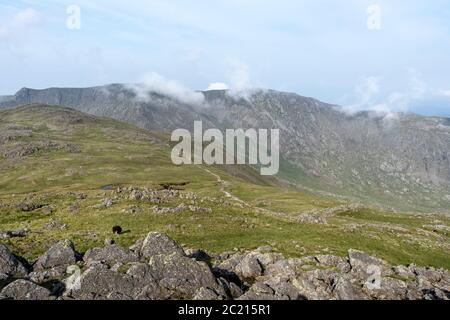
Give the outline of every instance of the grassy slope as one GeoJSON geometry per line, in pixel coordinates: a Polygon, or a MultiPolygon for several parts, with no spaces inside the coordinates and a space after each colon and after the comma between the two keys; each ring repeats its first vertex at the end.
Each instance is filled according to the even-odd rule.
{"type": "MultiPolygon", "coordinates": [[[[222,184],[202,166],[188,166],[178,167],[171,164],[169,156],[170,150],[165,138],[113,120],[96,118],[65,108],[34,106],[0,112],[0,133],[13,124],[27,127],[34,132],[30,137],[20,137],[0,145],[0,154],[15,143],[21,142],[34,143],[47,140],[75,144],[81,149],[81,153],[72,153],[62,150],[43,151],[20,159],[0,159],[0,204],[18,204],[26,198],[42,204],[50,204],[55,212],[46,215],[42,209],[31,212],[23,212],[18,209],[0,209],[0,230],[9,230],[19,227],[28,227],[33,231],[27,237],[4,240],[0,240],[28,258],[34,258],[53,242],[65,238],[71,238],[80,250],[103,245],[104,238],[111,238],[111,227],[118,224],[131,231],[115,239],[119,244],[129,245],[152,229],[166,232],[182,243],[214,252],[220,252],[236,248],[253,248],[268,244],[287,255],[294,256],[316,253],[329,253],[343,255],[350,248],[361,249],[395,263],[412,263],[450,268],[449,231],[433,230],[435,225],[450,226],[450,220],[444,216],[407,215],[366,209],[355,212],[345,212],[332,217],[327,225],[292,222],[289,217],[312,209],[338,206],[342,203],[274,185],[273,181],[263,179],[249,167],[232,168],[208,167],[210,171],[224,179],[222,184]],[[100,188],[107,185],[142,186],[154,187],[166,183],[190,182],[184,190],[206,197],[224,198],[224,189],[251,205],[247,209],[206,200],[201,206],[213,208],[213,213],[195,213],[187,211],[172,215],[156,215],[151,208],[154,204],[139,201],[121,200],[111,207],[99,210],[91,208],[113,193],[100,188]],[[67,230],[47,230],[42,226],[52,218],[68,225],[67,230]],[[137,205],[142,211],[134,214],[122,212],[131,205],[137,205]],[[81,207],[75,214],[66,209],[77,201],[81,207]],[[84,200],[76,199],[77,192],[89,196],[84,200]],[[281,217],[269,212],[281,212],[281,217]],[[264,212],[255,208],[265,208],[264,212]]],[[[166,206],[175,207],[182,200],[172,199],[166,206]]]]}

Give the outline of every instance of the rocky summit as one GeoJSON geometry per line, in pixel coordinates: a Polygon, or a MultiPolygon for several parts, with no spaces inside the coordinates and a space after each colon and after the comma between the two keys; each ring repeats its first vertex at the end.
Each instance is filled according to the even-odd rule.
{"type": "Polygon", "coordinates": [[[1,299],[28,300],[119,300],[190,299],[213,300],[319,300],[328,299],[353,300],[384,299],[405,300],[450,300],[450,271],[442,269],[425,268],[414,265],[404,266],[392,266],[382,260],[357,250],[349,250],[347,257],[321,255],[287,259],[281,254],[273,252],[271,247],[261,247],[253,251],[232,251],[212,256],[201,250],[185,249],[165,234],[151,231],[145,238],[139,240],[131,248],[124,248],[114,245],[90,249],[83,255],[79,254],[71,241],[65,240],[56,243],[35,261],[29,263],[11,253],[5,245],[0,246],[1,299]]]}

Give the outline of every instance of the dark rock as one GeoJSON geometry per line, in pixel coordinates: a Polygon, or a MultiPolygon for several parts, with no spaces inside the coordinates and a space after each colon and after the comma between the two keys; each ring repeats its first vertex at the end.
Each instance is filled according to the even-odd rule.
{"type": "Polygon", "coordinates": [[[43,287],[39,286],[32,282],[24,280],[16,280],[4,288],[1,292],[1,296],[11,299],[18,300],[52,300],[51,293],[48,289],[43,287]]]}
{"type": "Polygon", "coordinates": [[[88,265],[95,261],[105,263],[111,266],[118,263],[125,264],[132,262],[138,262],[138,256],[130,250],[123,248],[117,245],[111,245],[103,248],[94,248],[87,251],[83,259],[86,264],[88,265]]]}
{"type": "Polygon", "coordinates": [[[238,300],[301,300],[305,298],[299,293],[298,289],[289,283],[284,281],[279,281],[276,279],[271,280],[273,281],[256,282],[245,294],[238,298],[238,300]]]}
{"type": "Polygon", "coordinates": [[[68,240],[64,240],[59,242],[54,245],[45,253],[41,256],[39,258],[33,267],[34,271],[38,271],[55,268],[56,267],[61,267],[65,268],[76,263],[77,259],[79,255],[75,250],[74,246],[72,242],[68,240]]]}
{"type": "Polygon", "coordinates": [[[0,244],[0,274],[11,276],[23,276],[27,275],[28,271],[22,262],[14,255],[10,251],[4,244],[0,244]]]}
{"type": "Polygon", "coordinates": [[[193,298],[193,300],[224,300],[225,298],[224,296],[219,294],[213,290],[211,289],[202,287],[198,290],[193,298]]]}
{"type": "Polygon", "coordinates": [[[26,236],[26,234],[30,231],[26,228],[19,228],[11,231],[1,232],[0,233],[0,238],[5,238],[3,239],[9,238],[22,237],[26,236]]]}
{"type": "Polygon", "coordinates": [[[386,271],[388,268],[386,262],[377,258],[371,256],[364,252],[356,250],[351,249],[348,251],[349,261],[353,272],[361,272],[364,276],[368,277],[373,274],[376,268],[380,271],[386,271]]]}
{"type": "Polygon", "coordinates": [[[171,298],[178,299],[192,299],[200,288],[204,287],[212,290],[220,295],[225,296],[225,291],[222,286],[216,279],[207,264],[189,258],[181,255],[177,252],[167,255],[156,255],[151,258],[149,263],[151,276],[159,283],[159,285],[171,293],[171,298]]]}
{"type": "Polygon", "coordinates": [[[141,258],[150,258],[156,255],[169,255],[175,253],[181,255],[185,255],[183,248],[176,242],[166,235],[158,232],[150,232],[143,241],[138,241],[134,248],[141,258]]]}
{"type": "Polygon", "coordinates": [[[126,298],[132,298],[136,289],[136,283],[130,276],[113,271],[98,265],[94,265],[89,268],[80,276],[79,281],[76,286],[65,292],[65,296],[71,296],[76,299],[85,300],[100,300],[117,299],[117,297],[126,298]]]}

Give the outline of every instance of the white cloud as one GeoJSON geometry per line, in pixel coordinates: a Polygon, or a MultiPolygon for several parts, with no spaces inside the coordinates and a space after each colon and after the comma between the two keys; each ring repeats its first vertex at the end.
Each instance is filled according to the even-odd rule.
{"type": "Polygon", "coordinates": [[[371,103],[374,98],[380,93],[380,84],[381,78],[375,77],[371,76],[373,77],[366,77],[361,84],[357,85],[356,90],[360,100],[360,104],[365,105],[371,103]]]}
{"type": "Polygon", "coordinates": [[[408,85],[406,89],[402,91],[396,91],[388,93],[383,93],[382,86],[383,78],[371,76],[364,79],[355,87],[355,97],[353,103],[348,104],[343,107],[344,111],[350,114],[361,111],[372,111],[387,117],[394,117],[394,114],[398,112],[408,112],[410,109],[413,102],[421,99],[432,93],[428,86],[421,78],[420,73],[411,68],[407,69],[408,79],[408,85]]]}
{"type": "Polygon", "coordinates": [[[8,34],[8,29],[5,27],[0,25],[0,39],[3,38],[5,38],[8,34]]]}
{"type": "Polygon", "coordinates": [[[437,96],[450,97],[450,90],[437,90],[436,93],[437,96]]]}
{"type": "Polygon", "coordinates": [[[0,38],[11,38],[16,37],[20,33],[25,32],[32,27],[37,24],[40,20],[40,15],[35,9],[27,8],[14,14],[9,20],[5,21],[3,25],[0,25],[0,38]]]}
{"type": "Polygon", "coordinates": [[[251,96],[257,91],[263,90],[259,89],[252,83],[250,75],[250,70],[249,66],[245,63],[239,60],[232,58],[227,58],[226,61],[227,71],[227,75],[229,79],[229,90],[227,94],[236,99],[241,99],[250,100],[251,96]]]}
{"type": "Polygon", "coordinates": [[[28,8],[24,10],[19,12],[13,17],[12,22],[13,26],[17,27],[18,28],[26,28],[31,26],[40,21],[40,17],[39,13],[35,10],[31,8],[28,8]]]}
{"type": "Polygon", "coordinates": [[[230,86],[231,90],[236,91],[244,91],[251,88],[249,68],[248,65],[236,59],[228,58],[226,62],[228,70],[227,73],[229,78],[230,86]]]}
{"type": "Polygon", "coordinates": [[[228,85],[224,83],[216,82],[217,83],[212,83],[208,85],[207,91],[218,90],[227,90],[229,89],[228,85]]]}
{"type": "Polygon", "coordinates": [[[150,101],[151,98],[150,93],[157,93],[168,96],[174,98],[183,103],[194,105],[201,105],[204,101],[204,97],[202,93],[196,92],[175,81],[166,79],[160,75],[156,73],[152,72],[145,75],[141,80],[139,84],[130,85],[129,87],[137,94],[138,98],[144,101],[150,101]]]}

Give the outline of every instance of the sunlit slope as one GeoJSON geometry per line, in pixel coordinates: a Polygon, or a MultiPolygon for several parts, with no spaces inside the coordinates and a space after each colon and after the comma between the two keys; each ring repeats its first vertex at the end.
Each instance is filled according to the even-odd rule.
{"type": "Polygon", "coordinates": [[[449,253],[449,219],[439,215],[408,215],[383,212],[296,191],[280,185],[277,181],[261,177],[257,171],[247,166],[218,167],[196,166],[174,166],[170,159],[170,145],[165,135],[149,132],[115,120],[91,116],[68,108],[34,105],[0,112],[0,231],[28,228],[31,232],[22,238],[0,239],[18,253],[30,258],[45,250],[51,242],[65,238],[72,239],[81,250],[94,246],[102,246],[105,239],[114,237],[119,244],[128,245],[152,230],[159,230],[167,233],[188,246],[203,248],[217,253],[236,248],[255,248],[262,245],[271,245],[278,251],[294,256],[316,253],[344,254],[350,248],[361,249],[395,263],[415,263],[450,268],[449,253]],[[119,224],[127,232],[119,237],[111,234],[111,227],[119,224]],[[153,196],[140,198],[135,195],[141,192],[149,192],[153,196]],[[118,187],[122,187],[123,192],[117,192],[118,187]]]}

